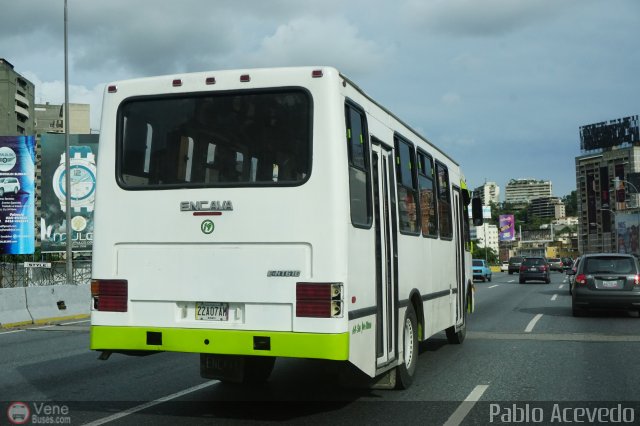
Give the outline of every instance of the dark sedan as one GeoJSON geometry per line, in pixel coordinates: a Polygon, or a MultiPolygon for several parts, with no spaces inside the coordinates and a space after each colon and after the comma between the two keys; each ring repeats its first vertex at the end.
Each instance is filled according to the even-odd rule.
{"type": "Polygon", "coordinates": [[[541,257],[528,257],[521,264],[519,272],[519,283],[522,284],[529,280],[541,280],[548,284],[550,283],[550,270],[549,265],[546,259],[541,257]]]}
{"type": "Polygon", "coordinates": [[[575,277],[572,284],[572,308],[574,316],[582,316],[589,308],[610,308],[632,310],[640,312],[640,270],[637,259],[633,255],[624,254],[603,253],[583,255],[575,272],[575,277]]]}

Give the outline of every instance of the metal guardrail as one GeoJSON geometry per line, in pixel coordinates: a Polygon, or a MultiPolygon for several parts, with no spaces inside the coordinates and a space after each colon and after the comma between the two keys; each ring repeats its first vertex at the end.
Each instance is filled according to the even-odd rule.
{"type": "MultiPolygon", "coordinates": [[[[0,288],[9,288],[35,286],[48,286],[64,284],[69,284],[66,272],[66,261],[56,261],[51,263],[51,268],[31,267],[25,267],[23,263],[4,262],[0,262],[0,288]]],[[[91,261],[73,261],[73,280],[72,284],[86,284],[90,283],[91,275],[91,261]]]]}

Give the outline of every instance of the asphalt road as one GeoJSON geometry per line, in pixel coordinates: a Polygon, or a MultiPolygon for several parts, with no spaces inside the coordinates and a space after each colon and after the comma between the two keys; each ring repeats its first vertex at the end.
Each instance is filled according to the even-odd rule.
{"type": "Polygon", "coordinates": [[[7,410],[16,410],[12,403],[19,401],[29,405],[32,416],[70,424],[258,424],[276,422],[299,424],[445,424],[516,423],[520,414],[532,423],[544,424],[583,421],[596,424],[619,412],[623,423],[633,413],[633,422],[640,422],[640,361],[640,320],[635,312],[598,312],[582,318],[573,318],[565,274],[552,273],[552,284],[536,283],[518,284],[517,275],[494,273],[492,282],[476,282],[476,313],[470,316],[467,338],[462,345],[449,345],[443,335],[435,336],[421,345],[417,375],[412,387],[406,391],[344,389],[338,386],[335,364],[306,360],[279,360],[269,382],[262,387],[248,388],[226,385],[199,378],[199,355],[167,353],[143,357],[112,356],[108,361],[97,361],[97,354],[89,351],[88,321],[0,332],[0,425],[8,424],[7,410]]]}

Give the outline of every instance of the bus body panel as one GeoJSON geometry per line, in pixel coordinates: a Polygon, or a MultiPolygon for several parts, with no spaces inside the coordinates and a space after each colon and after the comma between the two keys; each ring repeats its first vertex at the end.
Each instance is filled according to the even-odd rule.
{"type": "MultiPolygon", "coordinates": [[[[397,246],[394,286],[389,302],[392,309],[386,317],[394,329],[389,334],[387,357],[380,357],[377,330],[380,325],[374,263],[377,226],[373,222],[369,228],[351,225],[348,154],[345,138],[345,102],[352,102],[364,109],[370,136],[378,139],[389,154],[389,168],[395,164],[394,136],[401,135],[425,150],[448,168],[451,184],[463,180],[456,163],[377,104],[333,68],[322,68],[322,78],[310,78],[314,68],[263,70],[243,70],[175,75],[117,82],[105,89],[98,169],[92,278],[102,280],[125,279],[128,284],[127,312],[92,311],[91,349],[101,350],[168,351],[239,355],[262,355],[347,360],[371,376],[403,362],[403,320],[410,296],[417,292],[421,301],[420,336],[423,340],[456,324],[455,248],[450,240],[398,233],[394,236],[397,246]],[[125,188],[116,173],[119,110],[128,102],[148,98],[270,90],[300,89],[308,92],[312,105],[311,167],[306,181],[292,186],[241,186],[147,190],[125,188]],[[301,317],[296,314],[296,286],[303,283],[338,283],[342,285],[342,314],[334,318],[301,317]],[[229,306],[227,321],[196,320],[196,303],[221,303],[229,306]],[[229,204],[233,209],[217,211],[215,216],[201,216],[180,206],[200,203],[205,206],[229,204]],[[272,343],[268,351],[256,346],[256,339],[267,338],[272,343]],[[204,220],[214,222],[213,232],[203,232],[204,220]],[[241,74],[251,75],[250,82],[240,82],[241,74]],[[203,84],[215,73],[215,85],[203,84]],[[161,334],[161,345],[154,339],[161,334]]],[[[465,254],[466,270],[471,259],[465,254]]]]}

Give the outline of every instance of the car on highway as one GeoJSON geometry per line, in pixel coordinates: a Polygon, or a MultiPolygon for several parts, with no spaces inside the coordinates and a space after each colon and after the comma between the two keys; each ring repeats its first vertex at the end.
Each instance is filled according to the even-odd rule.
{"type": "Polygon", "coordinates": [[[472,261],[473,279],[479,279],[483,281],[491,281],[492,277],[492,272],[489,265],[487,261],[483,259],[473,259],[472,261]]]}
{"type": "Polygon", "coordinates": [[[572,269],[573,265],[573,259],[569,257],[563,257],[565,258],[561,258],[563,263],[563,270],[566,271],[572,269]]]}
{"type": "Polygon", "coordinates": [[[17,194],[20,190],[20,185],[19,180],[15,177],[6,177],[4,178],[0,178],[0,197],[8,193],[17,194]]]}
{"type": "Polygon", "coordinates": [[[515,273],[519,273],[520,269],[520,267],[524,259],[524,257],[520,256],[514,256],[509,259],[509,263],[508,272],[510,274],[515,273]]]}
{"type": "Polygon", "coordinates": [[[508,272],[509,264],[508,262],[502,262],[500,268],[501,272],[508,272]]]}
{"type": "Polygon", "coordinates": [[[576,270],[571,292],[572,296],[572,312],[574,317],[582,316],[587,313],[589,309],[596,308],[621,309],[637,311],[640,315],[640,266],[637,258],[630,254],[606,253],[598,253],[596,254],[587,254],[582,257],[576,270]]]}
{"type": "Polygon", "coordinates": [[[563,272],[563,263],[561,259],[559,258],[548,258],[547,261],[549,265],[550,270],[553,271],[563,272]]]}
{"type": "Polygon", "coordinates": [[[519,272],[519,283],[523,284],[530,280],[534,280],[543,281],[548,284],[550,283],[550,270],[549,265],[546,259],[542,257],[527,257],[521,264],[519,272]]]}
{"type": "Polygon", "coordinates": [[[569,294],[573,293],[572,292],[572,286],[575,279],[576,270],[579,264],[581,258],[579,255],[573,262],[572,260],[572,265],[570,269],[566,272],[569,284],[569,294]]]}

